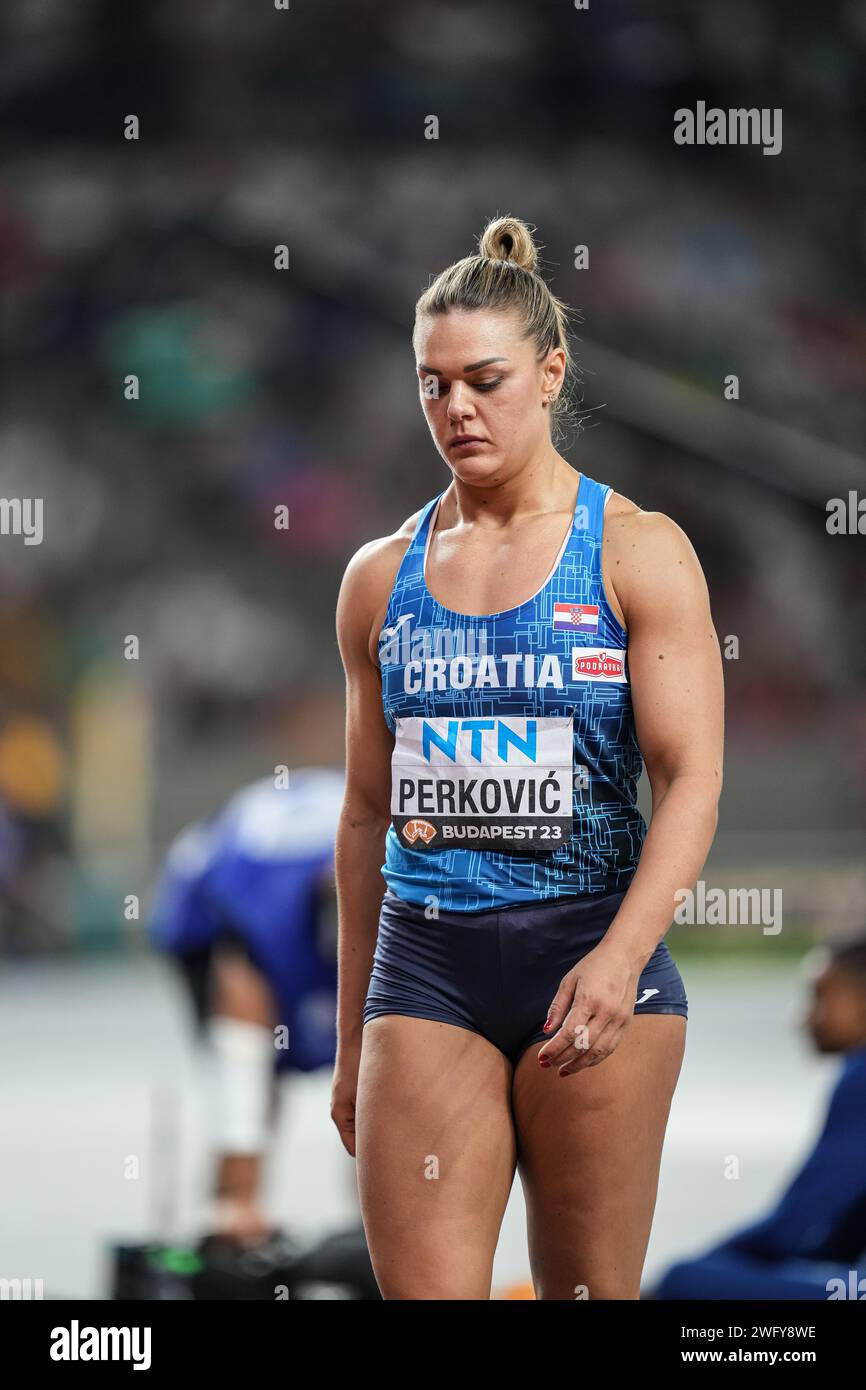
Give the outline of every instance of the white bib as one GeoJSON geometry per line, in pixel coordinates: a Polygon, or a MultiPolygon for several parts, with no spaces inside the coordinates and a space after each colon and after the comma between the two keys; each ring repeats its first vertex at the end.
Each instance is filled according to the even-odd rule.
{"type": "Polygon", "coordinates": [[[409,717],[396,719],[396,739],[392,759],[392,823],[402,844],[413,849],[435,851],[458,847],[526,855],[551,853],[568,842],[572,833],[573,789],[573,717],[480,717],[409,717]]]}

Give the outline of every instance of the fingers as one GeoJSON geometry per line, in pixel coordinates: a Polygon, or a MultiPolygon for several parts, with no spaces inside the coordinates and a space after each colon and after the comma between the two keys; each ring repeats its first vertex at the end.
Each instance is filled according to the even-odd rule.
{"type": "Polygon", "coordinates": [[[548,1014],[548,1022],[560,1029],[539,1051],[538,1060],[541,1067],[557,1066],[562,1077],[603,1061],[617,1046],[621,1032],[632,1016],[622,1003],[619,990],[598,990],[596,981],[584,969],[584,976],[576,966],[563,977],[548,1014]]]}
{"type": "Polygon", "coordinates": [[[563,977],[548,1011],[548,1015],[544,1027],[552,1036],[560,1026],[576,1002],[576,997],[580,982],[580,976],[570,972],[563,977]]]}
{"type": "Polygon", "coordinates": [[[538,1055],[538,1059],[541,1064],[562,1066],[566,1061],[572,1061],[576,1055],[583,1052],[589,1045],[589,1035],[588,1030],[591,1016],[584,1016],[583,1009],[575,1008],[567,1014],[559,1031],[549,1042],[545,1043],[538,1055]]]}
{"type": "Polygon", "coordinates": [[[585,1003],[569,1011],[557,1035],[544,1045],[538,1054],[539,1065],[559,1066],[561,1075],[571,1074],[604,1060],[618,1044],[621,1032],[628,1022],[630,1017],[609,1008],[600,1008],[597,1014],[585,1003]]]}
{"type": "Polygon", "coordinates": [[[588,997],[580,974],[574,969],[564,976],[548,1012],[545,1029],[550,1022],[550,1031],[559,1029],[544,1046],[538,1056],[540,1064],[556,1065],[574,1041],[574,1035],[576,1028],[587,1025],[595,1009],[588,997]]]}
{"type": "Polygon", "coordinates": [[[564,1077],[597,1065],[611,1055],[618,1045],[628,1021],[623,1022],[614,1017],[581,1050],[571,1049],[573,1056],[561,1059],[558,1075],[564,1077]]]}
{"type": "Polygon", "coordinates": [[[330,1113],[333,1121],[338,1130],[341,1141],[348,1154],[352,1157],[356,1157],[355,1140],[355,1120],[354,1105],[350,1103],[337,1103],[332,1105],[330,1113]]]}

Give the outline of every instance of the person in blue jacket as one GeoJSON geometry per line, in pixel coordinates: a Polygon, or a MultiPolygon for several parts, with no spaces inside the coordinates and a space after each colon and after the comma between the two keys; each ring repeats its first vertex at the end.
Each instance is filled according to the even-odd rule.
{"type": "Polygon", "coordinates": [[[268,777],[239,790],[219,812],[182,830],[168,851],[149,915],[151,944],[174,958],[186,982],[198,1025],[208,1041],[213,1067],[212,1104],[208,1107],[216,1164],[213,1202],[206,1221],[213,1235],[255,1244],[274,1234],[258,1200],[263,1160],[271,1138],[276,1111],[276,1077],[289,1071],[306,1072],[334,1064],[336,1048],[337,928],[333,846],[345,785],[341,768],[294,768],[282,784],[268,777]]]}
{"type": "Polygon", "coordinates": [[[866,937],[817,949],[811,1006],[805,1021],[816,1048],[823,1053],[841,1053],[844,1058],[817,1144],[771,1212],[695,1258],[675,1263],[648,1296],[659,1299],[828,1300],[849,1298],[866,1299],[866,937]]]}

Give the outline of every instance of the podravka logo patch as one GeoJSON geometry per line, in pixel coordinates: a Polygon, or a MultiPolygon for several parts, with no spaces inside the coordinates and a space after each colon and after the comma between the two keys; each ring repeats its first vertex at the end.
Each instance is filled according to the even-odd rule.
{"type": "Polygon", "coordinates": [[[411,844],[420,839],[426,844],[430,843],[437,834],[436,828],[426,820],[416,818],[407,822],[402,832],[406,840],[411,844]]]}
{"type": "Polygon", "coordinates": [[[625,683],[625,649],[595,648],[584,647],[572,649],[572,679],[580,680],[625,683]]]}

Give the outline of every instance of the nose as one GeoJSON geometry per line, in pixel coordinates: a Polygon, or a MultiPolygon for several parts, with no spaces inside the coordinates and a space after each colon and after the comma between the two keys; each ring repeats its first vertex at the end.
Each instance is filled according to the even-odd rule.
{"type": "Polygon", "coordinates": [[[448,397],[447,408],[447,415],[452,422],[457,422],[474,415],[474,409],[472,405],[469,390],[465,383],[458,381],[452,381],[448,397]]]}

